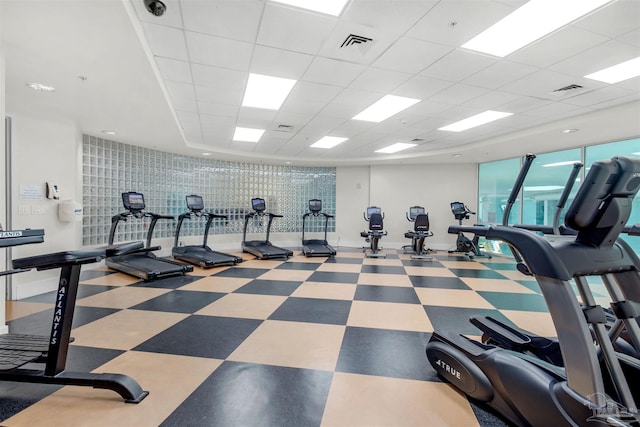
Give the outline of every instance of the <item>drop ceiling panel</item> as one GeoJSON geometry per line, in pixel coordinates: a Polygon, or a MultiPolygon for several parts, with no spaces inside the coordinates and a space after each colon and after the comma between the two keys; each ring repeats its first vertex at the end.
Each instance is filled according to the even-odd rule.
{"type": "Polygon", "coordinates": [[[289,101],[294,102],[301,100],[323,102],[328,102],[335,98],[343,89],[340,87],[326,84],[303,81],[299,81],[294,86],[288,98],[289,101]]]}
{"type": "Polygon", "coordinates": [[[553,91],[567,86],[573,84],[579,84],[583,80],[573,76],[552,71],[546,70],[540,70],[536,72],[502,87],[501,90],[529,96],[552,99],[556,99],[556,95],[552,95],[553,91]]]}
{"type": "Polygon", "coordinates": [[[441,1],[422,18],[406,35],[415,38],[454,47],[460,46],[513,11],[513,7],[502,3],[491,1],[463,0],[441,1]]]}
{"type": "Polygon", "coordinates": [[[311,55],[264,46],[257,45],[254,50],[251,62],[250,71],[254,73],[267,75],[297,80],[301,79],[304,73],[312,62],[314,57],[311,55]]]}
{"type": "Polygon", "coordinates": [[[193,83],[191,73],[190,65],[187,61],[182,61],[161,57],[156,57],[155,60],[162,76],[166,80],[170,80],[192,84],[193,83]]]}
{"type": "Polygon", "coordinates": [[[519,98],[519,95],[514,94],[497,90],[493,90],[482,95],[469,101],[465,102],[463,105],[473,108],[477,108],[485,110],[499,110],[499,107],[504,104],[519,98]]]}
{"type": "Polygon", "coordinates": [[[213,102],[205,102],[199,101],[197,104],[198,111],[202,114],[220,116],[233,118],[237,117],[239,107],[231,105],[226,105],[213,102]]]}
{"type": "Polygon", "coordinates": [[[430,97],[429,101],[438,103],[455,105],[462,104],[487,93],[489,89],[463,84],[455,84],[430,97]]]}
{"type": "Polygon", "coordinates": [[[243,71],[247,70],[249,66],[253,49],[253,44],[207,35],[191,32],[186,32],[186,37],[190,61],[195,63],[220,67],[243,71]]]}
{"type": "Polygon", "coordinates": [[[222,88],[239,92],[243,92],[248,78],[248,73],[240,71],[208,66],[199,64],[192,64],[192,71],[194,83],[197,85],[218,88],[222,88]]]}
{"type": "Polygon", "coordinates": [[[295,129],[299,129],[305,125],[313,116],[311,115],[307,115],[294,112],[279,111],[276,116],[275,121],[276,124],[281,124],[291,126],[295,129]]]}
{"type": "Polygon", "coordinates": [[[338,94],[331,102],[331,103],[344,105],[357,107],[360,109],[358,112],[369,106],[383,97],[384,93],[360,90],[347,88],[338,94]]]}
{"type": "Polygon", "coordinates": [[[568,26],[515,52],[508,56],[508,60],[518,63],[526,64],[540,68],[545,68],[551,65],[565,60],[584,51],[595,47],[610,40],[607,37],[575,27],[568,26]]]}
{"type": "MultiPolygon", "coordinates": [[[[364,108],[360,106],[347,105],[334,103],[329,103],[321,110],[320,114],[325,116],[338,117],[345,119],[350,119],[360,113],[364,108]]],[[[357,122],[362,122],[360,121],[354,121],[357,122]]]]}
{"type": "Polygon", "coordinates": [[[465,79],[464,82],[471,85],[493,89],[502,88],[506,85],[536,72],[538,68],[528,65],[513,62],[505,60],[501,60],[465,79]]]}
{"type": "Polygon", "coordinates": [[[193,85],[185,83],[172,81],[165,81],[165,85],[169,93],[171,99],[180,101],[183,100],[196,100],[195,89],[193,85]]]}
{"type": "Polygon", "coordinates": [[[422,75],[442,80],[455,81],[459,81],[464,79],[496,62],[497,58],[479,54],[463,49],[455,49],[420,73],[422,75]]]}
{"type": "Polygon", "coordinates": [[[434,0],[410,1],[397,1],[361,0],[352,0],[345,10],[342,15],[343,20],[378,29],[385,31],[394,32],[399,35],[403,34],[408,30],[438,2],[434,0]]]}
{"type": "Polygon", "coordinates": [[[188,61],[184,32],[180,29],[144,22],[142,23],[145,35],[154,56],[166,57],[184,61],[188,61]]]}
{"type": "Polygon", "coordinates": [[[215,88],[203,86],[195,86],[196,97],[198,101],[216,103],[234,106],[240,105],[243,93],[231,89],[219,88],[215,88]]]}
{"type": "Polygon", "coordinates": [[[265,8],[256,44],[315,55],[321,47],[323,42],[329,35],[338,21],[337,18],[319,14],[306,13],[301,10],[270,2],[267,2],[265,8]]]}
{"type": "Polygon", "coordinates": [[[447,88],[453,85],[453,82],[417,75],[412,78],[397,88],[393,90],[393,95],[408,97],[418,99],[426,99],[447,88]]]}
{"type": "Polygon", "coordinates": [[[590,15],[578,21],[574,25],[581,28],[613,38],[624,34],[632,30],[637,29],[640,24],[640,3],[636,0],[618,0],[601,9],[596,13],[590,15]]]}
{"type": "Polygon", "coordinates": [[[621,42],[633,45],[637,47],[640,47],[640,28],[635,30],[627,33],[622,36],[620,36],[617,40],[621,41],[621,42]]]}
{"type": "Polygon", "coordinates": [[[603,102],[619,98],[623,100],[625,96],[633,94],[633,92],[629,90],[614,86],[607,86],[590,92],[565,99],[563,102],[569,104],[587,107],[596,105],[603,102]]]}
{"type": "Polygon", "coordinates": [[[171,99],[171,103],[176,111],[177,110],[192,112],[198,112],[198,107],[195,99],[186,99],[171,99]]]}
{"type": "Polygon", "coordinates": [[[237,121],[237,126],[243,127],[263,129],[271,128],[278,111],[253,108],[243,107],[240,110],[237,121]]]}
{"type": "Polygon", "coordinates": [[[555,120],[560,118],[588,112],[592,110],[577,106],[560,102],[555,102],[547,105],[532,109],[527,111],[527,116],[546,118],[555,120]]]}
{"type": "Polygon", "coordinates": [[[342,61],[320,57],[316,57],[308,68],[303,77],[303,81],[313,82],[337,86],[347,86],[366,68],[362,65],[342,61]]]}
{"type": "Polygon", "coordinates": [[[406,37],[402,37],[383,54],[373,65],[377,67],[403,72],[415,74],[421,71],[441,58],[451,51],[451,47],[441,45],[421,40],[406,37]]]}
{"type": "Polygon", "coordinates": [[[381,92],[388,92],[392,91],[403,83],[410,79],[413,75],[395,71],[372,67],[368,67],[348,86],[355,89],[369,90],[374,89],[381,92]]]}
{"type": "Polygon", "coordinates": [[[634,47],[615,40],[611,40],[563,61],[553,65],[548,69],[558,72],[582,77],[583,76],[634,58],[640,56],[640,47],[634,47]]]}
{"type": "Polygon", "coordinates": [[[186,30],[227,38],[251,42],[255,41],[258,26],[264,6],[264,2],[256,0],[242,0],[241,7],[238,7],[238,3],[233,1],[205,0],[196,1],[190,0],[181,2],[181,9],[186,30]]]}

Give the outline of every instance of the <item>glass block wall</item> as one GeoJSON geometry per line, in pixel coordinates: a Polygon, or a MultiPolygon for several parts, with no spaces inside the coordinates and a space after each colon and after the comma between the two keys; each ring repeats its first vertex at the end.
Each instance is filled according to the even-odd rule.
{"type": "MultiPolygon", "coordinates": [[[[284,216],[273,220],[272,232],[302,232],[302,215],[308,211],[308,199],[322,199],[324,212],[335,216],[336,174],[335,168],[287,166],[231,162],[178,155],[120,143],[83,134],[83,245],[88,246],[104,244],[108,242],[112,216],[124,211],[121,192],[136,191],[144,194],[147,211],[164,215],[173,215],[175,220],[159,220],[154,232],[154,238],[173,237],[178,216],[186,210],[185,196],[191,194],[201,195],[205,203],[205,210],[227,216],[227,219],[215,219],[209,234],[239,234],[243,232],[245,214],[251,211],[251,198],[259,197],[265,198],[267,211],[284,216]]],[[[118,224],[115,242],[145,239],[149,220],[130,219],[118,224]]],[[[204,231],[205,220],[194,219],[183,222],[181,236],[201,236],[204,231]]],[[[324,232],[324,219],[310,217],[305,224],[305,233],[324,232]]],[[[267,221],[254,220],[249,222],[248,233],[264,233],[267,221]]],[[[335,232],[335,223],[330,219],[328,231],[335,232]]]]}

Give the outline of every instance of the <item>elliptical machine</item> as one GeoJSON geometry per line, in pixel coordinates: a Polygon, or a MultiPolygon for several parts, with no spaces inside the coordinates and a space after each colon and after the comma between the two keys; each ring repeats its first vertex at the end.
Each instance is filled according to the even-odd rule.
{"type": "Polygon", "coordinates": [[[361,237],[365,238],[366,242],[370,243],[370,252],[367,252],[367,248],[363,246],[363,251],[365,252],[365,256],[369,258],[386,258],[386,254],[378,251],[382,248],[379,245],[379,241],[382,237],[387,235],[387,231],[383,231],[383,223],[384,215],[380,207],[370,206],[363,215],[365,220],[369,225],[369,229],[360,233],[361,237]]]}
{"type": "MultiPolygon", "coordinates": [[[[472,240],[468,239],[462,232],[459,232],[456,241],[456,248],[453,250],[449,250],[448,253],[462,253],[472,259],[476,256],[484,256],[490,258],[492,257],[479,249],[479,237],[475,234],[472,240]]],[[[455,219],[458,221],[458,225],[462,226],[462,221],[470,218],[470,215],[476,215],[476,213],[472,211],[462,202],[452,202],[450,206],[455,219]]]]}
{"type": "Polygon", "coordinates": [[[640,349],[640,329],[636,320],[640,315],[640,260],[631,247],[618,237],[630,215],[632,200],[640,188],[640,159],[618,157],[594,163],[566,215],[565,223],[578,234],[548,237],[526,230],[500,225],[468,227],[450,226],[449,233],[469,232],[505,242],[518,252],[542,291],[555,327],[563,363],[562,367],[534,356],[489,345],[446,331],[433,332],[425,353],[439,375],[471,397],[492,407],[513,423],[520,426],[565,425],[593,426],[601,424],[627,426],[640,424],[637,401],[640,397],[627,368],[638,369],[640,362],[638,358],[616,352],[606,325],[607,317],[603,308],[595,302],[587,277],[601,276],[612,299],[612,309],[625,327],[635,348],[640,349]],[[573,280],[583,303],[581,307],[575,294],[573,280]]]}

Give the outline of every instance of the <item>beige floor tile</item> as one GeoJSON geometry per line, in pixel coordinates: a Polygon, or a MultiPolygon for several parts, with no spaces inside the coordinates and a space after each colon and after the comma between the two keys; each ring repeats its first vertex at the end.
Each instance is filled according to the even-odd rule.
{"type": "Polygon", "coordinates": [[[522,293],[535,294],[535,292],[523,285],[512,280],[502,280],[478,278],[466,278],[460,278],[466,285],[476,291],[504,292],[515,293],[522,293]]]}
{"type": "Polygon", "coordinates": [[[553,322],[549,313],[539,312],[534,312],[510,310],[499,310],[503,314],[517,326],[535,334],[547,337],[555,337],[557,334],[553,322]]]}
{"type": "Polygon", "coordinates": [[[313,273],[313,271],[307,270],[300,270],[278,269],[274,269],[276,270],[271,270],[259,276],[258,279],[263,280],[295,281],[304,281],[308,279],[313,273]]]}
{"type": "Polygon", "coordinates": [[[362,261],[364,265],[371,265],[394,266],[403,266],[402,261],[403,260],[397,259],[375,258],[366,258],[362,261]]]}
{"type": "Polygon", "coordinates": [[[324,282],[305,282],[294,291],[291,296],[294,297],[343,300],[353,300],[357,286],[358,285],[352,284],[334,283],[324,282]]]}
{"type": "Polygon", "coordinates": [[[125,286],[141,281],[141,279],[122,273],[118,272],[118,273],[111,274],[104,276],[102,276],[87,280],[80,281],[81,284],[94,285],[122,286],[125,286]]]}
{"type": "Polygon", "coordinates": [[[124,404],[121,397],[113,391],[70,386],[65,387],[40,401],[2,423],[6,427],[58,426],[73,427],[109,427],[113,426],[132,427],[157,426],[185,399],[221,364],[219,360],[153,353],[127,352],[99,368],[96,372],[108,372],[128,375],[135,379],[150,394],[139,404],[124,404]]]}
{"type": "Polygon", "coordinates": [[[72,335],[75,339],[74,344],[84,346],[125,350],[129,350],[187,317],[187,314],[136,310],[122,310],[72,330],[72,335]]]}
{"type": "Polygon", "coordinates": [[[479,262],[470,260],[468,261],[439,261],[442,265],[448,268],[459,269],[465,269],[484,270],[488,270],[489,268],[479,262]]]}
{"type": "Polygon", "coordinates": [[[181,287],[180,290],[216,292],[231,293],[253,280],[249,278],[219,277],[205,277],[203,278],[181,287]]]}
{"type": "Polygon", "coordinates": [[[448,384],[343,373],[336,373],[333,378],[321,425],[325,427],[363,427],[386,426],[419,427],[433,426],[444,427],[450,426],[463,427],[479,426],[470,405],[465,397],[448,384]]]}
{"type": "Polygon", "coordinates": [[[266,320],[228,357],[228,360],[283,366],[331,371],[335,368],[345,329],[345,326],[296,322],[272,321],[266,320]]]}
{"type": "Polygon", "coordinates": [[[207,269],[199,267],[194,265],[193,267],[193,271],[188,273],[187,274],[187,275],[192,276],[199,276],[203,277],[218,273],[219,272],[232,268],[231,266],[223,266],[208,268],[207,269]]]}
{"type": "Polygon", "coordinates": [[[405,275],[395,274],[369,273],[360,273],[358,279],[358,284],[363,285],[395,286],[406,287],[411,287],[412,285],[409,277],[405,275]]]}
{"type": "Polygon", "coordinates": [[[151,288],[128,286],[126,287],[121,287],[83,298],[77,301],[77,305],[95,307],[114,308],[125,309],[172,291],[169,289],[151,288]]]}
{"type": "Polygon", "coordinates": [[[522,280],[535,281],[535,280],[532,276],[528,276],[516,270],[497,270],[495,271],[511,280],[522,280]]]}
{"type": "Polygon", "coordinates": [[[414,288],[420,300],[421,304],[426,305],[469,308],[492,309],[496,308],[474,291],[470,290],[450,289],[420,288],[414,288]]]}
{"type": "Polygon", "coordinates": [[[347,323],[348,326],[410,331],[425,332],[432,332],[433,328],[428,318],[424,309],[421,305],[413,304],[361,301],[353,301],[347,323]]]}
{"type": "Polygon", "coordinates": [[[307,257],[303,255],[298,255],[289,258],[290,263],[291,262],[299,262],[316,263],[318,264],[323,263],[326,261],[327,257],[307,257]]]}
{"type": "Polygon", "coordinates": [[[5,311],[6,321],[10,321],[26,316],[44,311],[51,309],[53,306],[53,300],[51,304],[43,303],[28,302],[14,301],[6,301],[5,307],[5,311]]]}
{"type": "Polygon", "coordinates": [[[360,273],[361,269],[361,264],[334,263],[326,263],[319,266],[315,271],[335,272],[354,273],[360,273]]]}
{"type": "Polygon", "coordinates": [[[335,256],[337,257],[344,258],[356,258],[363,259],[364,257],[364,252],[337,252],[339,253],[335,256]]]}
{"type": "Polygon", "coordinates": [[[284,296],[262,295],[246,294],[228,294],[205,307],[194,314],[203,315],[256,319],[266,319],[288,298],[284,296]]]}
{"type": "Polygon", "coordinates": [[[407,275],[412,276],[422,276],[445,277],[456,277],[455,274],[446,268],[439,267],[419,266],[421,267],[411,266],[404,266],[407,275]]]}

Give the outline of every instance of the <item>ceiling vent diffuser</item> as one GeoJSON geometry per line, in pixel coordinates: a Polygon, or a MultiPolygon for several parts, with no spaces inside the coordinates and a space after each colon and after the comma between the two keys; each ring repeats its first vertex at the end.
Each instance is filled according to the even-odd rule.
{"type": "Polygon", "coordinates": [[[349,34],[346,38],[342,43],[340,47],[343,48],[355,45],[358,45],[368,43],[373,41],[373,39],[371,38],[366,37],[353,34],[349,34]]]}

